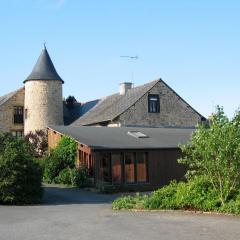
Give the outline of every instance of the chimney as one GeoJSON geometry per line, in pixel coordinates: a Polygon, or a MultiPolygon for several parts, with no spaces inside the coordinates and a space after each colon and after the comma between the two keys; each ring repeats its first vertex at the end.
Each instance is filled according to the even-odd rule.
{"type": "Polygon", "coordinates": [[[120,88],[119,87],[120,93],[120,95],[125,95],[126,94],[128,90],[132,88],[132,83],[130,82],[124,82],[119,84],[120,88]]]}

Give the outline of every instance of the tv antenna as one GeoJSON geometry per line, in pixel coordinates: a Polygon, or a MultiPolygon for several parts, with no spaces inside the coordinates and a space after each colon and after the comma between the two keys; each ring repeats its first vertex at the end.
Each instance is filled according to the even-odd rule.
{"type": "Polygon", "coordinates": [[[137,59],[136,60],[140,57],[136,56],[130,56],[124,55],[126,56],[119,56],[122,58],[137,59]]]}
{"type": "MultiPolygon", "coordinates": [[[[126,58],[130,60],[138,60],[139,58],[139,56],[135,55],[137,56],[123,55],[119,57],[122,58],[126,58]]],[[[132,69],[131,75],[131,79],[133,86],[134,84],[134,73],[132,69]]]]}

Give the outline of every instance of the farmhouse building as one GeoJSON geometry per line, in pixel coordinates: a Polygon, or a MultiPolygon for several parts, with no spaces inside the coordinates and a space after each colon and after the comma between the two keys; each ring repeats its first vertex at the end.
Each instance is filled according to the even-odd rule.
{"type": "Polygon", "coordinates": [[[78,144],[78,165],[85,163],[96,184],[102,181],[117,185],[121,188],[146,189],[153,189],[165,184],[172,179],[181,179],[185,172],[185,168],[177,164],[177,160],[182,154],[178,147],[179,143],[184,143],[188,141],[195,126],[206,119],[192,107],[161,79],[152,81],[140,86],[133,87],[132,83],[126,82],[120,84],[118,92],[109,96],[84,103],[78,102],[73,96],[64,100],[62,96],[62,87],[64,82],[57,72],[48,53],[46,47],[44,47],[30,75],[23,81],[24,87],[0,97],[0,132],[9,132],[18,137],[39,130],[48,131],[49,148],[55,147],[62,135],[70,135],[78,144]]]}
{"type": "Polygon", "coordinates": [[[77,143],[77,165],[83,164],[88,167],[89,173],[94,180],[95,184],[102,183],[112,184],[121,190],[149,190],[157,188],[168,183],[173,179],[181,180],[186,172],[186,166],[177,164],[177,159],[181,157],[181,152],[179,148],[179,144],[184,144],[189,140],[193,129],[159,128],[122,127],[118,128],[79,126],[81,127],[66,126],[49,126],[48,131],[49,148],[54,148],[63,135],[71,136],[77,143]]]}
{"type": "Polygon", "coordinates": [[[111,127],[132,126],[157,127],[195,127],[197,123],[206,119],[200,114],[186,102],[171,88],[161,79],[156,80],[133,88],[131,83],[125,82],[120,84],[119,92],[109,96],[84,103],[74,101],[70,102],[63,100],[62,93],[62,86],[64,82],[58,74],[47,51],[46,47],[44,47],[30,75],[24,81],[24,87],[0,97],[0,129],[4,129],[11,132],[17,136],[21,136],[35,130],[46,130],[49,125],[95,126],[107,126],[111,127]]]}

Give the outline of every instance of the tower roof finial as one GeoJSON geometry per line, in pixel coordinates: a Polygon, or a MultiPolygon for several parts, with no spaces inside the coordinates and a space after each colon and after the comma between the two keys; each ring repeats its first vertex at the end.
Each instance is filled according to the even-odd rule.
{"type": "Polygon", "coordinates": [[[44,40],[43,46],[44,44],[44,49],[46,49],[46,41],[44,40]]]}

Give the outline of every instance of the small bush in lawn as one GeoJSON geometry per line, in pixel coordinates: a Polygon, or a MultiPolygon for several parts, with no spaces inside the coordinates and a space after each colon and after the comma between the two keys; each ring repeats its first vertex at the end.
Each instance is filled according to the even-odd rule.
{"type": "Polygon", "coordinates": [[[11,136],[7,135],[1,135],[0,138],[0,202],[7,204],[28,204],[40,201],[42,196],[42,189],[41,185],[42,177],[42,170],[39,164],[33,158],[30,153],[31,151],[29,145],[22,139],[17,139],[11,136]]]}

